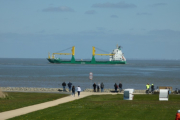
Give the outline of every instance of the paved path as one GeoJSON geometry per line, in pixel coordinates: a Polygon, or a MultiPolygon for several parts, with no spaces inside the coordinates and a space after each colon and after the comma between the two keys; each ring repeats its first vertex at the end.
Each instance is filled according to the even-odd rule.
{"type": "Polygon", "coordinates": [[[78,98],[77,93],[75,97],[69,96],[62,98],[56,100],[43,103],[35,105],[30,106],[17,109],[4,112],[1,112],[0,115],[0,120],[3,120],[18,116],[26,114],[32,112],[44,109],[50,107],[55,106],[60,104],[69,102],[75,100],[86,97],[92,95],[97,95],[110,94],[114,94],[114,95],[118,93],[99,93],[85,92],[81,92],[80,98],[79,96],[78,98]]]}

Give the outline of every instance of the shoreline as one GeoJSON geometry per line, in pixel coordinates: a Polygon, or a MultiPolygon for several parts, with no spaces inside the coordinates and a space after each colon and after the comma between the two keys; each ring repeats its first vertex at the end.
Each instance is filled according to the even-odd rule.
{"type": "MultiPolygon", "coordinates": [[[[43,88],[27,87],[0,87],[0,90],[4,92],[42,92],[55,93],[71,93],[71,91],[69,92],[69,89],[66,88],[66,91],[63,91],[63,88],[43,88]]],[[[112,93],[116,91],[113,89],[104,89],[104,92],[102,93],[112,93]]],[[[146,90],[134,90],[134,93],[137,93],[144,94],[142,93],[146,94],[146,90]]],[[[93,89],[84,89],[86,90],[82,90],[81,92],[94,92],[93,89]]],[[[118,90],[118,94],[119,93],[124,93],[123,89],[122,92],[119,92],[119,88],[118,90]]],[[[101,92],[100,90],[99,92],[101,92]]],[[[98,93],[97,91],[96,93],[98,93]]]]}

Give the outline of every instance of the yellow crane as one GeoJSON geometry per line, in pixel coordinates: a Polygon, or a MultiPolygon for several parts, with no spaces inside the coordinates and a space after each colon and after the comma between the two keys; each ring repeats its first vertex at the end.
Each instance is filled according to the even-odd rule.
{"type": "Polygon", "coordinates": [[[50,56],[50,53],[48,53],[48,57],[50,60],[50,58],[54,59],[55,55],[73,55],[74,57],[75,53],[75,46],[73,46],[71,50],[73,52],[71,53],[53,53],[51,58],[50,56]]]}
{"type": "Polygon", "coordinates": [[[94,45],[92,48],[92,54],[93,56],[97,55],[106,56],[111,56],[115,54],[95,54],[96,51],[94,45]]]}

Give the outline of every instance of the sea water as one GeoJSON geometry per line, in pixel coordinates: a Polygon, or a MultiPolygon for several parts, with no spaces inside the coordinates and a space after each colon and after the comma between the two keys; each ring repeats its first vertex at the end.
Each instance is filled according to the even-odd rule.
{"type": "Polygon", "coordinates": [[[119,84],[120,81],[123,85],[123,89],[127,88],[142,89],[146,89],[146,85],[147,83],[155,85],[155,89],[158,86],[172,86],[174,90],[176,88],[180,88],[180,60],[127,60],[127,64],[113,65],[88,65],[84,64],[82,65],[74,64],[76,65],[70,64],[54,64],[50,63],[45,59],[31,59],[9,58],[0,58],[0,87],[34,87],[57,88],[62,88],[62,81],[67,83],[70,81],[75,87],[80,86],[82,89],[91,88],[93,83],[97,84],[103,82],[105,87],[109,89],[114,89],[114,85],[115,83],[119,84]],[[89,81],[89,74],[91,71],[93,74],[93,79],[89,81]]]}

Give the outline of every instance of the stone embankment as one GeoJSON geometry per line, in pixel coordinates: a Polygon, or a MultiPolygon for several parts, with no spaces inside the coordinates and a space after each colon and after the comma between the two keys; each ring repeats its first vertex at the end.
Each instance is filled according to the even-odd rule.
{"type": "MultiPolygon", "coordinates": [[[[27,87],[0,87],[0,90],[3,91],[8,91],[11,92],[9,91],[18,92],[63,92],[63,88],[41,88],[27,87]]],[[[106,93],[115,92],[114,89],[104,89],[105,94],[106,93]]],[[[135,90],[134,93],[146,93],[146,90],[135,90]]],[[[93,92],[93,89],[86,89],[81,92],[93,92]]],[[[69,92],[68,88],[67,90],[66,88],[66,92],[69,92]]],[[[122,92],[123,94],[123,91],[122,92]]]]}
{"type": "Polygon", "coordinates": [[[62,91],[62,88],[41,88],[27,87],[0,87],[1,91],[10,91],[17,92],[15,91],[19,92],[17,91],[24,92],[55,92],[62,91]]]}
{"type": "MultiPolygon", "coordinates": [[[[104,89],[104,92],[108,93],[113,92],[115,92],[115,90],[113,89],[104,89]]],[[[134,93],[146,93],[146,90],[134,90],[134,93]]],[[[91,89],[85,89],[84,92],[95,92],[91,89]]],[[[122,93],[124,92],[123,90],[122,93]]],[[[118,91],[119,91],[119,90],[118,89],[118,91]]]]}

